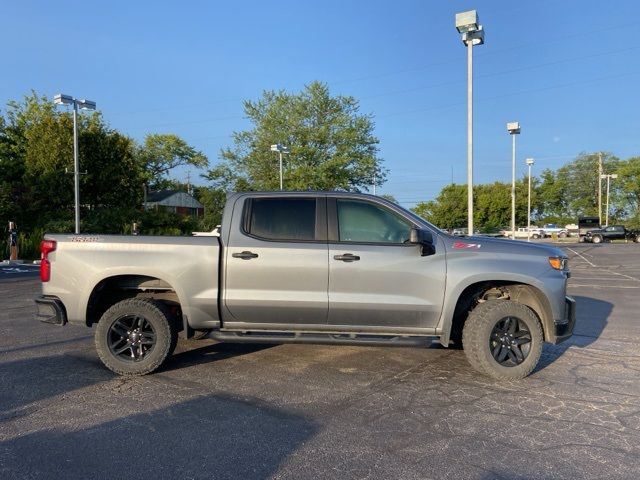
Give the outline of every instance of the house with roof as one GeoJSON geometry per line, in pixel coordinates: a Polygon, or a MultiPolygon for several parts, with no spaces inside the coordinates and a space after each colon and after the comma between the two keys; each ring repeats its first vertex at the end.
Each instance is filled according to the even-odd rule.
{"type": "Polygon", "coordinates": [[[157,210],[162,209],[183,216],[192,216],[198,218],[204,215],[204,205],[187,192],[175,190],[162,190],[148,193],[144,206],[145,210],[157,210]]]}

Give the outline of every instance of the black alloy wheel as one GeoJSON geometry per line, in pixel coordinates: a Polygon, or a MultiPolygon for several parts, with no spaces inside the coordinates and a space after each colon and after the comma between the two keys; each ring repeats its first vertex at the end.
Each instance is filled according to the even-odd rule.
{"type": "Polygon", "coordinates": [[[508,316],[499,320],[493,327],[490,338],[490,345],[491,353],[496,362],[501,365],[507,367],[514,367],[523,363],[528,356],[531,349],[532,338],[531,333],[524,322],[517,317],[513,316],[508,316]]]}
{"type": "Polygon", "coordinates": [[[108,343],[110,352],[115,356],[125,361],[136,362],[143,360],[146,356],[152,352],[156,342],[156,333],[151,323],[145,317],[138,315],[126,315],[115,320],[110,327],[108,335],[108,343]]]}

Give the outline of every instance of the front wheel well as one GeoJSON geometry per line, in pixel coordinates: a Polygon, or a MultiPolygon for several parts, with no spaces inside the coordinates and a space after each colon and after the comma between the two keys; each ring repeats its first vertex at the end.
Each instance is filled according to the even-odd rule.
{"type": "Polygon", "coordinates": [[[480,303],[490,300],[509,299],[525,305],[535,313],[542,325],[544,338],[548,340],[553,323],[553,314],[549,303],[545,295],[537,288],[528,284],[505,281],[484,281],[467,286],[458,298],[453,316],[450,335],[450,339],[457,345],[461,345],[462,333],[464,324],[471,310],[480,303]]]}
{"type": "MultiPolygon", "coordinates": [[[[102,316],[112,305],[129,298],[138,298],[158,301],[164,304],[176,320],[182,317],[179,299],[173,287],[167,282],[161,279],[149,276],[137,275],[120,275],[104,279],[95,286],[89,298],[86,315],[86,325],[90,326],[99,321],[102,316]]],[[[182,321],[176,321],[176,325],[182,326],[182,321]]]]}

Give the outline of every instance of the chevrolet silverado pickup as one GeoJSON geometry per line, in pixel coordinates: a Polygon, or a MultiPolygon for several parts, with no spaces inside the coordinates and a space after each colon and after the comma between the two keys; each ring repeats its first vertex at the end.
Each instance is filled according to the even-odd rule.
{"type": "Polygon", "coordinates": [[[413,213],[382,198],[364,194],[338,192],[253,192],[230,194],[226,204],[219,236],[167,237],[47,234],[41,244],[42,295],[36,299],[38,320],[58,325],[79,324],[94,327],[96,351],[106,367],[121,375],[143,375],[157,370],[171,355],[179,337],[205,336],[223,342],[359,344],[366,345],[428,345],[437,339],[443,346],[461,345],[472,367],[498,379],[518,379],[529,375],[539,362],[543,342],[559,343],[571,336],[575,321],[575,301],[565,294],[569,270],[564,252],[551,246],[482,237],[455,237],[445,233],[413,213]]]}
{"type": "Polygon", "coordinates": [[[595,229],[587,231],[584,237],[584,242],[594,243],[598,244],[604,241],[619,240],[630,240],[636,242],[640,242],[640,231],[627,229],[624,225],[611,225],[599,229],[595,229]]]}

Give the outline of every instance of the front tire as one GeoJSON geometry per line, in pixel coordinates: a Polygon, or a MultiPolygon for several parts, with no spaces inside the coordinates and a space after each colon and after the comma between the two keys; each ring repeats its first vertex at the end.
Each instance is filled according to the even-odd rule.
{"type": "Polygon", "coordinates": [[[177,330],[173,323],[171,314],[163,304],[155,301],[132,298],[117,302],[105,312],[98,323],[95,334],[95,343],[98,354],[104,365],[117,374],[127,376],[148,374],[160,367],[173,351],[177,342],[177,330]]]}
{"type": "Polygon", "coordinates": [[[463,347],[468,360],[474,369],[500,380],[517,380],[528,376],[535,368],[541,355],[543,339],[543,334],[540,322],[534,312],[525,305],[509,300],[491,300],[480,304],[469,314],[463,330],[463,347]]]}

